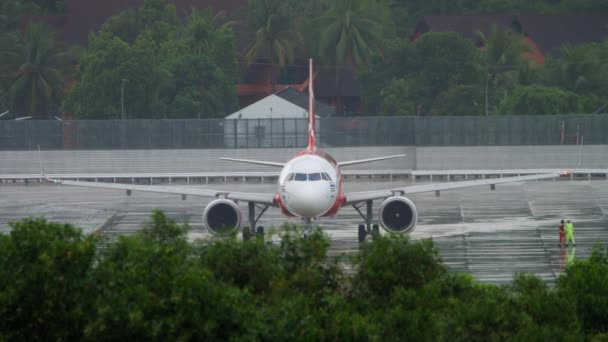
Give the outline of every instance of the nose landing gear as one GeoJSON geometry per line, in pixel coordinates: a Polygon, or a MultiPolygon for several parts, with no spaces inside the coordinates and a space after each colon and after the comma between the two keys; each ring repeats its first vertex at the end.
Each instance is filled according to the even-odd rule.
{"type": "Polygon", "coordinates": [[[313,227],[312,223],[313,223],[315,219],[313,218],[303,218],[303,220],[305,223],[305,228],[304,235],[307,236],[312,234],[313,232],[313,227]]]}

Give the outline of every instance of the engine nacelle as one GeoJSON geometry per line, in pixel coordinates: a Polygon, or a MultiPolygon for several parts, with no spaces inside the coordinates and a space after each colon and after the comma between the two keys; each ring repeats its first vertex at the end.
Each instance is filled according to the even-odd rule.
{"type": "Polygon", "coordinates": [[[229,236],[235,233],[239,230],[241,223],[241,212],[237,204],[231,200],[223,199],[217,199],[207,205],[203,213],[203,223],[210,233],[217,236],[229,236]]]}
{"type": "Polygon", "coordinates": [[[380,225],[387,231],[391,233],[407,233],[413,230],[417,221],[417,211],[413,202],[407,198],[399,196],[388,197],[380,206],[379,211],[379,217],[380,225]]]}

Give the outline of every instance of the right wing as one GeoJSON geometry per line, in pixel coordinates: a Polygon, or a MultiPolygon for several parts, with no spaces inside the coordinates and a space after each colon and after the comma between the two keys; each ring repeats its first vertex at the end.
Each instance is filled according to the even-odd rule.
{"type": "Polygon", "coordinates": [[[561,174],[556,172],[554,173],[549,173],[533,175],[499,178],[441,183],[434,183],[421,185],[417,185],[398,188],[345,193],[346,200],[343,203],[343,205],[348,205],[364,201],[378,199],[382,199],[390,197],[396,194],[409,194],[447,190],[487,185],[492,186],[496,184],[554,178],[561,176],[561,174]]]}
{"type": "Polygon", "coordinates": [[[237,162],[254,164],[270,166],[275,167],[282,167],[285,165],[284,163],[274,162],[255,160],[243,159],[231,158],[227,158],[223,157],[219,159],[221,160],[232,161],[237,162]]]}
{"type": "Polygon", "coordinates": [[[223,197],[234,200],[252,202],[263,204],[274,205],[274,194],[270,193],[258,193],[236,192],[188,187],[180,187],[145,185],[123,184],[96,182],[74,181],[45,178],[54,183],[66,185],[85,187],[132,191],[152,192],[159,193],[196,196],[214,198],[223,197]]]}

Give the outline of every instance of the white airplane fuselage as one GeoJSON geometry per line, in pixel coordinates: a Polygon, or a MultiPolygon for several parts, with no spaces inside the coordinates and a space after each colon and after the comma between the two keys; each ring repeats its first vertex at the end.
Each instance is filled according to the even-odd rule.
{"type": "Polygon", "coordinates": [[[286,163],[279,176],[278,191],[276,198],[285,215],[307,218],[314,218],[322,216],[332,216],[336,214],[344,198],[342,191],[342,180],[340,170],[335,161],[328,155],[320,151],[309,153],[304,151],[286,163]]]}

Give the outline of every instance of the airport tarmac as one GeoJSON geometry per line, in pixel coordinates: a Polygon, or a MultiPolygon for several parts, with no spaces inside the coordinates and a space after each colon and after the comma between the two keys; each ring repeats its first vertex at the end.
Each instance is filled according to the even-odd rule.
{"type": "MultiPolygon", "coordinates": [[[[434,193],[411,195],[412,199],[417,207],[419,216],[417,228],[411,235],[413,240],[433,238],[446,265],[454,271],[470,273],[480,281],[498,284],[509,282],[515,272],[532,272],[552,284],[571,258],[588,258],[595,241],[608,242],[608,181],[538,181],[525,183],[498,185],[495,191],[482,187],[445,191],[437,198],[434,193]],[[561,218],[569,218],[574,222],[577,246],[561,250],[557,245],[558,240],[557,225],[561,218]]],[[[188,220],[191,227],[190,237],[194,239],[210,236],[202,226],[202,211],[209,199],[189,196],[185,201],[175,195],[134,192],[129,198],[123,191],[72,187],[53,184],[18,184],[0,184],[0,231],[7,231],[9,222],[33,216],[43,216],[50,220],[72,223],[88,232],[98,230],[111,236],[134,233],[148,220],[153,209],[162,209],[171,217],[181,222],[188,220]]],[[[331,251],[333,255],[357,253],[357,225],[363,221],[352,207],[344,207],[336,218],[322,218],[317,221],[331,237],[332,243],[331,251]]],[[[344,183],[345,191],[390,188],[404,183],[382,181],[352,180],[344,183]]],[[[208,185],[207,188],[219,188],[253,192],[274,192],[276,184],[250,184],[230,183],[208,185]]],[[[270,208],[259,222],[269,231],[285,222],[299,223],[298,219],[289,219],[282,216],[277,208],[270,208]]],[[[375,213],[381,201],[374,201],[375,213]]]]}

